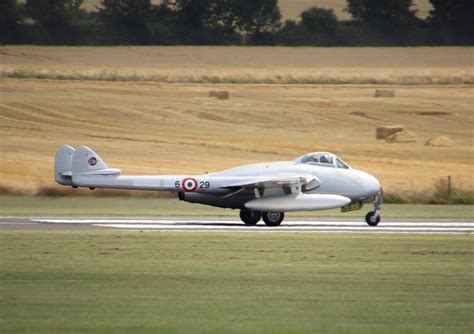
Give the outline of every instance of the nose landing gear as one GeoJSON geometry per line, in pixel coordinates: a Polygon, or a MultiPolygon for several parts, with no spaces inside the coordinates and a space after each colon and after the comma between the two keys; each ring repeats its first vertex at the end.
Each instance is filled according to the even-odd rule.
{"type": "Polygon", "coordinates": [[[368,225],[371,226],[377,226],[381,219],[381,214],[380,216],[381,209],[381,205],[383,202],[383,191],[381,187],[379,194],[378,192],[374,199],[374,211],[369,212],[366,216],[365,219],[368,225]]]}
{"type": "Polygon", "coordinates": [[[368,213],[365,218],[366,221],[369,226],[377,226],[380,221],[380,214],[378,215],[377,216],[376,211],[372,211],[368,213]]]}

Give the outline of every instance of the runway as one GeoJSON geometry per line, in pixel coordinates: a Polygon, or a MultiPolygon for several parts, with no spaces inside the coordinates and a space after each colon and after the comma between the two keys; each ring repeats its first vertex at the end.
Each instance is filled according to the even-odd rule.
{"type": "Polygon", "coordinates": [[[278,227],[268,227],[261,222],[256,226],[245,226],[240,220],[233,218],[211,218],[207,217],[177,218],[170,217],[156,218],[116,217],[5,217],[0,217],[0,230],[12,229],[33,230],[113,230],[140,231],[170,231],[193,232],[253,232],[262,233],[275,232],[298,233],[404,233],[435,234],[472,233],[474,229],[474,222],[469,220],[417,220],[413,219],[405,220],[384,220],[376,227],[371,227],[359,219],[346,219],[342,220],[326,218],[288,218],[278,227]]]}

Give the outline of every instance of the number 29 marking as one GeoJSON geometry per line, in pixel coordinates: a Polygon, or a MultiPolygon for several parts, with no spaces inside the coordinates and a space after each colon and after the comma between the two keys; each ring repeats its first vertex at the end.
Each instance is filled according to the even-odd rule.
{"type": "MultiPolygon", "coordinates": [[[[208,189],[210,186],[210,182],[206,181],[200,181],[199,184],[199,188],[202,189],[208,189]]],[[[181,187],[181,182],[179,181],[175,181],[175,188],[180,189],[181,187]]]]}

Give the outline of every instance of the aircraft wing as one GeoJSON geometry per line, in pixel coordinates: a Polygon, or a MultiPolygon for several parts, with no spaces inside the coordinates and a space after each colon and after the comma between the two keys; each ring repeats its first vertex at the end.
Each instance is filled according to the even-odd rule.
{"type": "Polygon", "coordinates": [[[239,189],[254,189],[255,193],[255,198],[245,203],[245,207],[251,210],[267,212],[270,211],[283,212],[290,211],[321,210],[335,208],[346,205],[351,202],[350,198],[343,196],[328,194],[308,194],[307,192],[320,187],[321,181],[316,177],[309,174],[276,174],[272,175],[261,176],[250,179],[232,183],[226,187],[237,190],[225,196],[226,197],[239,193],[239,189]]]}
{"type": "Polygon", "coordinates": [[[234,189],[238,189],[224,197],[231,196],[239,193],[240,189],[254,189],[255,193],[255,198],[245,203],[245,207],[251,210],[261,211],[265,212],[272,211],[281,212],[292,211],[315,210],[321,210],[335,208],[346,205],[351,202],[350,198],[343,196],[328,194],[309,194],[306,192],[316,189],[321,185],[321,181],[313,175],[307,174],[275,174],[269,175],[261,176],[228,184],[227,188],[234,189]]]}

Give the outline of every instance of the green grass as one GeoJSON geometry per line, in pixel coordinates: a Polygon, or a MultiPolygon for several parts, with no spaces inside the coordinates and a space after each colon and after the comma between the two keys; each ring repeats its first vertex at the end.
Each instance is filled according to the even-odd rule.
{"type": "MultiPolygon", "coordinates": [[[[116,215],[141,216],[238,216],[238,211],[182,202],[177,199],[157,198],[115,198],[93,197],[56,197],[0,196],[0,215],[46,215],[50,216],[59,215],[116,215]]],[[[402,204],[383,204],[383,217],[388,218],[451,218],[468,219],[474,217],[474,205],[424,205],[402,204]]],[[[368,211],[372,210],[372,206],[369,202],[362,210],[343,214],[338,210],[333,210],[310,212],[289,213],[288,217],[294,216],[315,217],[363,217],[368,211]]]]}
{"type": "Polygon", "coordinates": [[[70,333],[75,332],[127,333],[134,332],[163,333],[282,333],[292,332],[369,333],[471,333],[474,328],[474,291],[472,235],[348,235],[334,234],[162,233],[103,231],[13,231],[0,231],[0,332],[70,333]]]}

